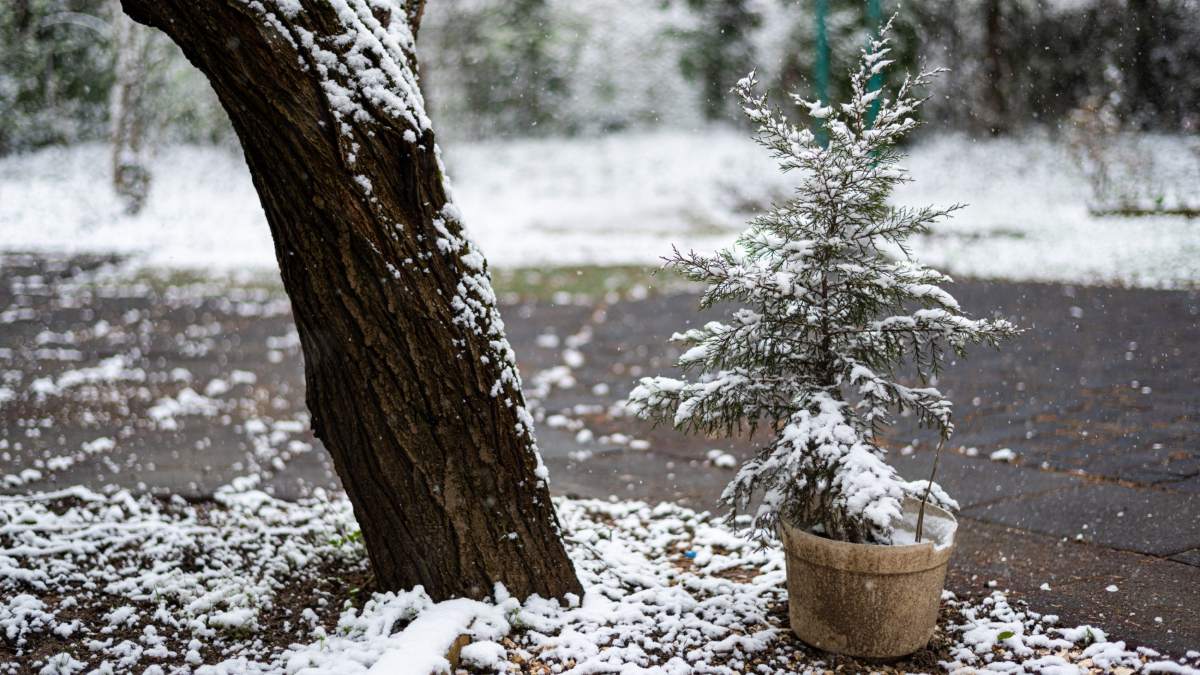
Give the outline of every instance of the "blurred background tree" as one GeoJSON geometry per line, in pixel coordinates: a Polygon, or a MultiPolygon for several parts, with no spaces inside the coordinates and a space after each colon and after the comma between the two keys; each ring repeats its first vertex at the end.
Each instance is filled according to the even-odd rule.
{"type": "Polygon", "coordinates": [[[703,123],[698,86],[682,75],[680,63],[689,44],[682,34],[697,25],[698,19],[685,3],[653,0],[436,0],[428,3],[418,44],[423,90],[444,139],[603,133],[657,124],[660,114],[667,110],[686,127],[703,123]]]}
{"type": "MultiPolygon", "coordinates": [[[[753,66],[769,87],[813,97],[816,44],[813,16],[817,0],[433,0],[428,3],[419,44],[423,84],[444,139],[592,134],[670,124],[685,128],[739,121],[726,90],[753,66]]],[[[894,86],[898,75],[924,61],[952,68],[935,86],[924,117],[973,134],[1008,134],[1039,126],[1054,128],[1093,99],[1116,100],[1111,109],[1125,128],[1154,131],[1193,131],[1200,127],[1200,0],[880,0],[883,18],[896,14],[893,56],[897,61],[882,85],[894,86]]],[[[141,44],[136,81],[130,105],[114,105],[120,34],[109,0],[10,0],[0,4],[0,154],[121,136],[131,125],[113,125],[115,111],[123,111],[139,130],[142,155],[161,142],[226,143],[233,133],[208,85],[169,42],[148,37],[141,44]]],[[[865,0],[822,0],[827,5],[826,28],[830,60],[829,98],[844,98],[848,83],[842,75],[874,30],[865,0]]]]}
{"type": "Polygon", "coordinates": [[[420,38],[422,43],[436,42],[436,49],[424,49],[424,70],[438,75],[441,112],[455,116],[460,132],[475,136],[540,135],[553,127],[568,89],[561,57],[562,25],[556,25],[547,0],[436,0],[428,4],[420,38]],[[446,78],[443,73],[454,73],[454,78],[446,78]]]}
{"type": "Polygon", "coordinates": [[[106,130],[108,95],[112,80],[111,56],[107,23],[100,19],[103,0],[77,0],[73,2],[50,2],[46,0],[11,0],[0,5],[0,154],[57,143],[69,143],[83,139],[103,137],[106,130]]]}
{"type": "Polygon", "coordinates": [[[762,14],[755,10],[751,0],[687,0],[687,7],[695,14],[697,21],[695,26],[681,33],[687,45],[681,56],[680,66],[685,77],[699,86],[704,117],[709,120],[741,120],[736,99],[728,94],[735,84],[757,65],[753,40],[754,32],[762,24],[762,14]]]}
{"type": "MultiPolygon", "coordinates": [[[[0,4],[0,154],[29,150],[49,145],[109,139],[114,108],[113,89],[116,83],[118,45],[121,41],[121,22],[115,21],[120,6],[111,0],[7,0],[0,4]]],[[[137,87],[130,105],[120,107],[136,118],[148,147],[159,141],[224,143],[233,141],[232,128],[206,80],[183,57],[179,49],[152,29],[142,29],[147,35],[128,35],[127,50],[129,73],[128,83],[137,87]]]]}

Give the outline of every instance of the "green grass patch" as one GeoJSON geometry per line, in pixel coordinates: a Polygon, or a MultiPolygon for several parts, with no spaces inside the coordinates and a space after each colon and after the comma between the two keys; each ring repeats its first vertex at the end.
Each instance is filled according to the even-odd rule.
{"type": "Polygon", "coordinates": [[[699,288],[672,270],[638,266],[574,266],[566,267],[524,268],[492,270],[493,287],[503,304],[517,304],[525,302],[553,302],[557,304],[592,304],[601,300],[611,303],[620,300],[638,300],[653,294],[687,292],[699,292],[699,288]]]}
{"type": "MultiPolygon", "coordinates": [[[[492,283],[500,302],[508,305],[532,302],[553,302],[557,304],[593,304],[600,301],[639,300],[654,294],[671,293],[699,293],[703,288],[685,279],[673,270],[647,266],[604,266],[580,265],[491,269],[492,283]]],[[[252,293],[257,290],[273,299],[283,298],[284,291],[279,274],[275,270],[225,271],[139,267],[124,264],[127,260],[86,261],[82,269],[101,272],[95,278],[94,285],[141,285],[162,296],[171,289],[191,288],[216,295],[252,293]]]]}

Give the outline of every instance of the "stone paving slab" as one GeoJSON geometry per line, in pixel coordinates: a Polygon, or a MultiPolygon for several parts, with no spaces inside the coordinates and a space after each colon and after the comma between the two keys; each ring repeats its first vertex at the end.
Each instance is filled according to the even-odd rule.
{"type": "MultiPolygon", "coordinates": [[[[948,288],[970,313],[1011,317],[1028,331],[1001,351],[974,348],[967,360],[952,359],[936,384],[955,404],[956,433],[951,442],[952,449],[976,447],[983,455],[1002,448],[1012,448],[1022,465],[1166,487],[1176,491],[1200,493],[1200,397],[1195,396],[1200,369],[1200,313],[1200,296],[1196,292],[1092,288],[967,280],[948,288]]],[[[671,367],[680,350],[668,340],[673,333],[721,317],[729,310],[720,306],[698,313],[696,297],[677,293],[598,307],[580,323],[553,327],[563,336],[588,323],[594,334],[591,342],[579,348],[587,362],[574,372],[586,386],[604,382],[615,395],[628,392],[641,376],[678,374],[671,367]]],[[[545,308],[539,302],[522,320],[504,309],[522,370],[531,374],[544,362],[553,362],[557,352],[538,348],[523,332],[545,330],[545,308]]],[[[930,432],[916,428],[913,418],[901,418],[886,434],[894,451],[916,439],[927,445],[932,441],[930,432]]],[[[556,391],[546,408],[569,404],[565,393],[556,391]]],[[[570,405],[580,402],[582,389],[570,392],[570,405]]]]}
{"type": "MultiPolygon", "coordinates": [[[[1066,489],[1083,485],[1087,481],[1079,476],[1052,472],[943,451],[939,461],[935,481],[947,491],[965,509],[978,505],[1016,497],[1066,489]]],[[[928,480],[933,467],[935,452],[923,451],[906,456],[893,453],[889,460],[906,480],[928,480]]]]}
{"type": "Polygon", "coordinates": [[[1200,547],[1200,496],[1147,489],[1140,489],[1109,483],[1100,483],[1067,490],[1041,494],[963,509],[963,516],[1069,539],[1076,539],[1081,535],[1083,541],[1110,548],[1164,557],[1200,547]]]}
{"type": "Polygon", "coordinates": [[[1171,489],[1192,494],[1200,495],[1200,473],[1186,480],[1170,483],[1171,489]]]}
{"type": "Polygon", "coordinates": [[[974,595],[990,593],[989,582],[996,582],[995,589],[1011,591],[1010,598],[1025,602],[1037,612],[1058,614],[1065,625],[1094,625],[1120,639],[1177,654],[1200,647],[1200,567],[1105,548],[964,518],[960,522],[955,551],[949,564],[947,586],[956,593],[974,595]],[[1104,590],[1116,585],[1116,592],[1104,590]],[[1051,590],[1041,590],[1045,583],[1051,590]]]}
{"type": "Polygon", "coordinates": [[[731,470],[706,466],[659,453],[616,452],[595,456],[584,462],[553,458],[544,460],[551,474],[550,485],[553,494],[600,499],[640,500],[653,504],[668,500],[696,510],[722,514],[726,511],[716,505],[721,492],[734,476],[731,470]]]}
{"type": "MultiPolygon", "coordinates": [[[[1195,395],[1200,366],[1200,293],[964,280],[947,288],[974,315],[1006,316],[1028,331],[999,351],[975,348],[965,361],[954,359],[936,385],[955,402],[955,446],[978,447],[984,454],[1005,447],[1015,450],[1022,465],[1088,473],[1114,479],[1157,485],[1200,494],[1200,468],[1200,399],[1195,395]]],[[[917,437],[928,443],[930,434],[902,418],[888,435],[900,446],[917,437]]]]}

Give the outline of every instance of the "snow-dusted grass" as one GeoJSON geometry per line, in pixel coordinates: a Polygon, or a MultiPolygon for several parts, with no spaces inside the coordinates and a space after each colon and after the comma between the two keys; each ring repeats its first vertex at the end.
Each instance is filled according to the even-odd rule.
{"type": "Polygon", "coordinates": [[[139,216],[127,216],[110,185],[108,148],[96,145],[68,148],[52,148],[35,154],[0,159],[0,249],[8,251],[39,250],[89,252],[141,253],[149,266],[178,268],[269,269],[275,266],[271,236],[246,167],[240,155],[223,148],[171,147],[160,154],[151,164],[153,184],[148,202],[139,216]]]}
{"type": "MultiPolygon", "coordinates": [[[[618,134],[593,138],[527,140],[466,144],[444,148],[451,179],[466,222],[493,267],[508,268],[553,265],[657,265],[673,244],[706,252],[731,243],[753,211],[788,193],[795,178],[780,175],[772,161],[739,130],[715,129],[618,134]]],[[[964,203],[968,205],[929,237],[914,240],[915,255],[926,263],[955,275],[1074,283],[1117,283],[1146,286],[1193,285],[1200,281],[1200,223],[1180,217],[1096,217],[1089,212],[1090,187],[1061,146],[1044,137],[975,140],[949,135],[929,136],[912,148],[906,164],[916,182],[897,191],[896,202],[911,205],[964,203]]],[[[165,149],[152,164],[154,183],[144,211],[127,217],[109,187],[106,148],[86,146],[0,159],[0,249],[141,253],[143,264],[165,267],[274,270],[276,264],[270,234],[244,164],[230,151],[217,148],[174,147],[165,149]]],[[[1176,200],[1200,203],[1200,182],[1172,187],[1176,200]]],[[[1190,142],[1186,139],[1149,139],[1144,145],[1166,156],[1166,146],[1190,142]]],[[[1174,167],[1191,155],[1176,153],[1171,176],[1192,176],[1192,169],[1174,167]]]]}
{"type": "MultiPolygon", "coordinates": [[[[1193,287],[1200,284],[1200,221],[1177,216],[1099,217],[1089,212],[1090,187],[1062,147],[1043,139],[1002,139],[973,141],[959,137],[934,137],[915,147],[906,163],[915,182],[897,189],[897,201],[908,205],[962,203],[968,205],[949,220],[934,227],[932,235],[914,241],[915,255],[926,264],[949,273],[973,277],[1086,284],[1114,284],[1149,287],[1193,287]]],[[[1174,194],[1186,194],[1192,203],[1200,203],[1200,178],[1194,166],[1172,166],[1169,172],[1164,169],[1163,180],[1178,179],[1174,194]]],[[[1200,160],[1183,156],[1172,145],[1185,145],[1185,139],[1149,138],[1144,147],[1179,162],[1200,160]]]]}
{"type": "MultiPolygon", "coordinates": [[[[836,663],[846,672],[871,672],[878,667],[835,658],[801,645],[780,623],[786,615],[783,554],[777,549],[758,550],[716,519],[677,506],[556,499],[569,551],[586,590],[581,599],[515,601],[499,587],[485,602],[462,600],[434,603],[419,588],[397,593],[358,592],[369,566],[346,498],[321,496],[296,503],[274,500],[244,478],[218,492],[215,503],[189,504],[180,499],[136,498],[123,490],[104,495],[77,488],[35,497],[0,497],[0,633],[9,660],[0,672],[181,674],[298,673],[386,673],[426,675],[447,669],[446,650],[460,634],[470,635],[459,673],[586,674],[612,672],[655,675],[824,673],[836,663]]],[[[976,604],[947,595],[939,649],[924,652],[925,668],[911,660],[892,665],[895,672],[932,671],[1089,675],[1096,672],[1200,674],[1200,653],[1177,662],[1158,660],[1151,650],[1130,651],[1092,627],[1058,628],[1056,617],[1038,614],[998,592],[976,604]]]]}

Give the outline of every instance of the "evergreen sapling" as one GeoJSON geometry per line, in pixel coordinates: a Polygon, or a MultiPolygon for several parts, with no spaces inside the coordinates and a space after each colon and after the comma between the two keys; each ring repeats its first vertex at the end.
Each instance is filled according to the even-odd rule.
{"type": "Polygon", "coordinates": [[[969,320],[953,297],[938,286],[952,279],[915,261],[905,243],[907,237],[927,232],[930,224],[961,207],[908,209],[886,203],[894,187],[908,180],[897,142],[921,124],[913,115],[924,100],[912,93],[940,71],[926,71],[905,78],[894,101],[881,98],[881,91],[869,91],[868,81],[889,65],[886,37],[863,50],[849,102],[838,107],[792,97],[818,125],[820,136],[791,122],[754,92],[754,72],[735,87],[746,115],[758,126],[755,139],[778,159],[783,171],[798,170],[802,177],[793,197],[754,220],[733,246],[710,256],[675,251],[666,264],[707,287],[700,300],[703,309],[728,301],[740,306],[726,323],[714,322],[671,338],[690,346],[677,363],[682,370],[698,372],[696,380],[644,377],[628,398],[639,415],[693,433],[728,435],[767,424],[774,435],[739,471],[720,498],[731,520],[748,510],[756,491],[762,494],[749,534],[763,541],[776,535],[780,519],[844,542],[889,544],[906,495],[954,508],[958,505],[930,481],[905,482],[886,461],[878,440],[893,411],[914,413],[944,441],[953,431],[950,401],[928,382],[943,368],[946,349],[962,358],[969,343],[995,346],[1020,332],[1008,320],[969,320]],[[896,380],[908,363],[923,386],[908,387],[896,380]]]}

